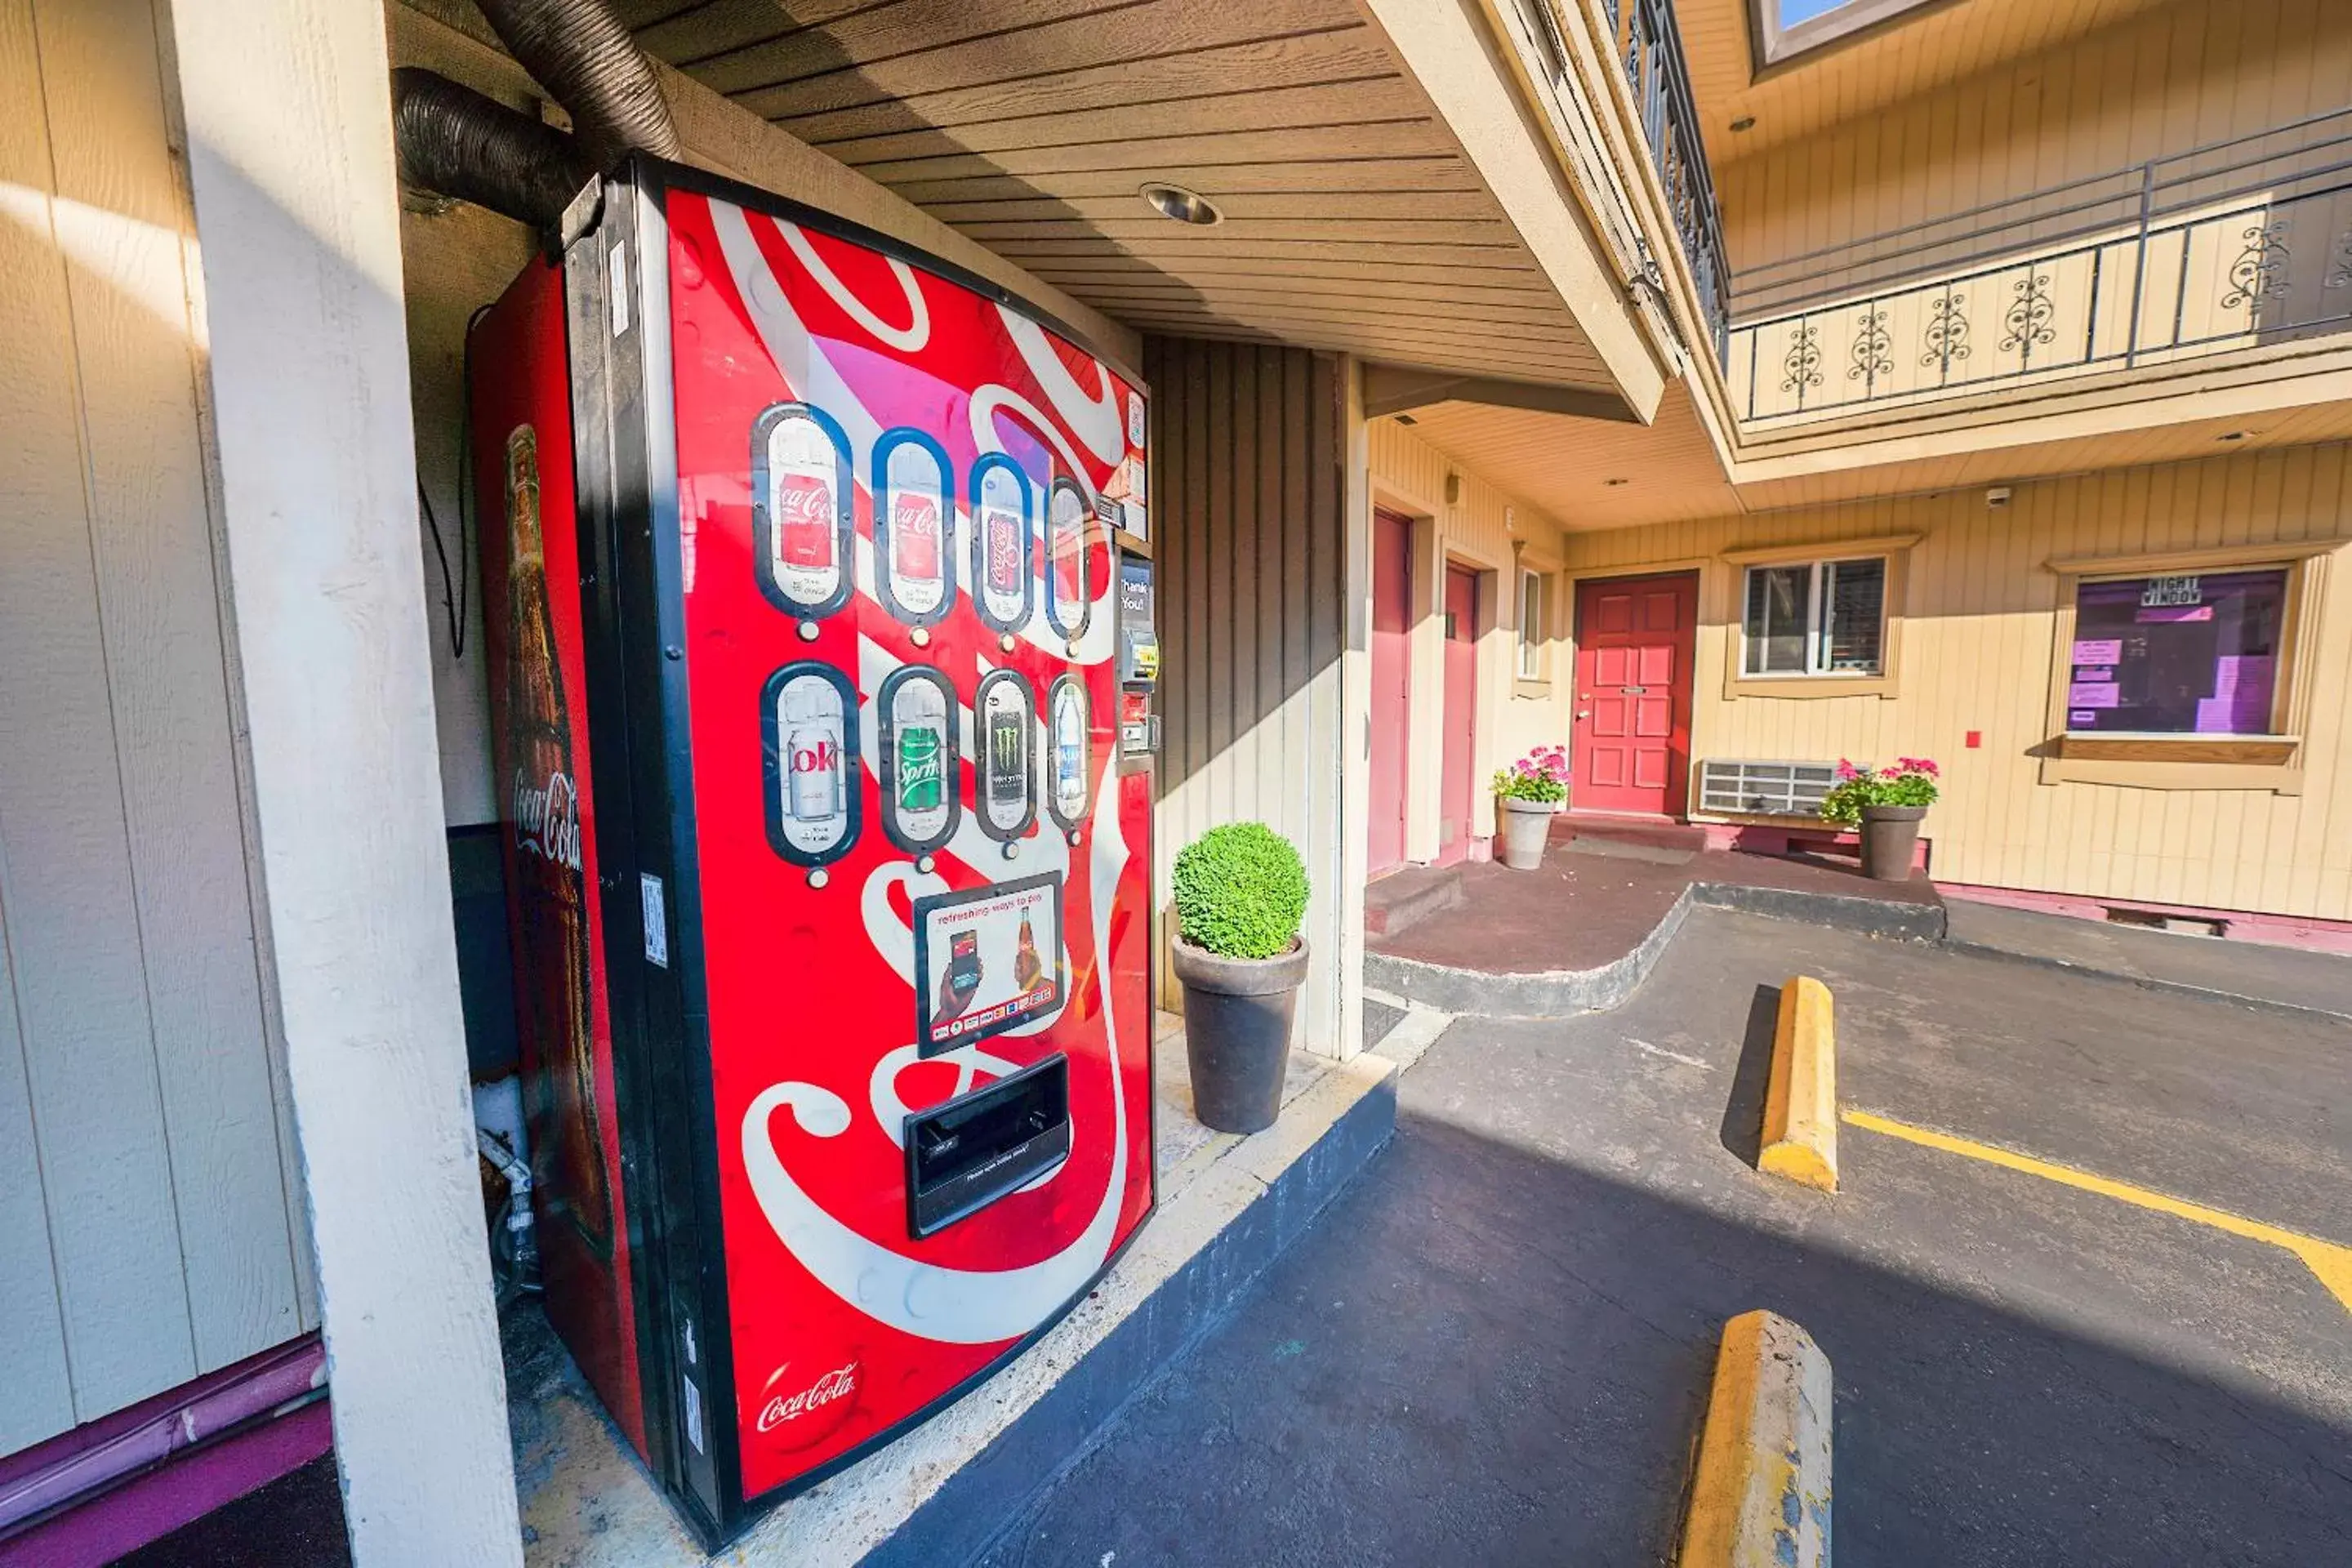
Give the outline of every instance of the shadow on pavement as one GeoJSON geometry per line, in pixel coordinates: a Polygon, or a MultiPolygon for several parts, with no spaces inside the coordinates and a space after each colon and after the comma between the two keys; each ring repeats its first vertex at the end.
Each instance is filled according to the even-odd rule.
{"type": "Polygon", "coordinates": [[[1750,1169],[1756,1167],[1760,1158],[1762,1117],[1768,1094],[1781,987],[1758,984],[1754,989],[1738,1058],[1719,1133],[1720,1144],[1750,1169]]]}
{"type": "Polygon", "coordinates": [[[1220,1327],[1149,1392],[982,1561],[992,1568],[1167,1564],[1655,1564],[1666,1562],[1720,1322],[1759,1305],[1793,1316],[1817,1336],[1836,1370],[1837,1547],[1847,1565],[2031,1567],[2352,1563],[2352,1433],[2265,1396],[2250,1377],[2232,1386],[2082,1333],[2063,1319],[1998,1309],[1855,1258],[1829,1245],[1772,1234],[1423,1113],[1220,1327]]]}

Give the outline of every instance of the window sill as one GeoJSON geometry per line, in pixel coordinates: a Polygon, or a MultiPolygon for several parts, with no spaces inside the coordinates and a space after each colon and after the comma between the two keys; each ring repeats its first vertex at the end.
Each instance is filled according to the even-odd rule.
{"type": "Polygon", "coordinates": [[[2300,736],[2226,737],[2172,734],[2066,732],[2040,749],[2042,784],[2082,784],[2163,790],[2248,790],[2295,796],[2305,793],[2300,736]]]}
{"type": "Polygon", "coordinates": [[[2189,733],[2067,731],[2061,739],[2057,754],[2067,760],[2269,765],[2281,766],[2292,762],[2301,744],[2300,736],[2223,736],[2189,733]]]}
{"type": "Polygon", "coordinates": [[[1893,676],[1882,674],[1874,676],[1839,675],[1810,676],[1792,675],[1778,676],[1736,675],[1726,682],[1726,699],[1754,697],[1805,700],[1867,696],[1891,700],[1895,695],[1893,676]]]}

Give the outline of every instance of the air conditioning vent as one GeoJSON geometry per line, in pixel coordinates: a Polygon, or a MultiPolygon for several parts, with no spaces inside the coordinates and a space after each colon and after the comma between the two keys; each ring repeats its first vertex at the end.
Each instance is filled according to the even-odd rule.
{"type": "Polygon", "coordinates": [[[1816,818],[1822,799],[1835,781],[1835,764],[1802,762],[1706,760],[1701,763],[1701,811],[1711,814],[1816,818]]]}

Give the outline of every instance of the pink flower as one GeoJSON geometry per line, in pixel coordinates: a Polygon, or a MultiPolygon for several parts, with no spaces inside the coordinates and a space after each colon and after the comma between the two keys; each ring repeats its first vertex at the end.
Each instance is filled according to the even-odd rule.
{"type": "Polygon", "coordinates": [[[1860,769],[1849,760],[1841,758],[1837,764],[1835,774],[1836,779],[1841,782],[1853,781],[1866,776],[1866,770],[1860,769]]]}

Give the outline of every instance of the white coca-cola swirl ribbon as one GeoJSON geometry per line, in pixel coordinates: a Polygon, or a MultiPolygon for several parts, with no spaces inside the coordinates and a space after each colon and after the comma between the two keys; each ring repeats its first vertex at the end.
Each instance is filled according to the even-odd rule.
{"type": "Polygon", "coordinates": [[[1099,391],[1089,395],[1077,383],[1040,324],[1001,302],[997,310],[1013,342],[1037,384],[1070,429],[1103,464],[1118,464],[1126,454],[1125,432],[1117,382],[1100,361],[1091,361],[1099,391]]]}
{"type": "MultiPolygon", "coordinates": [[[[826,1289],[874,1320],[904,1333],[944,1343],[986,1345],[1022,1337],[1075,1296],[1107,1259],[1123,1203],[1129,1133],[1116,1023],[1108,992],[1108,963],[1095,963],[1112,1084],[1113,1151],[1100,1202],[1082,1232],[1055,1254],[1033,1265],[998,1270],[955,1268],[911,1258],[856,1231],[828,1214],[792,1176],[776,1152],[768,1123],[776,1110],[789,1107],[803,1131],[820,1138],[838,1137],[850,1127],[850,1112],[841,1097],[814,1084],[779,1082],[752,1100],[741,1125],[741,1144],[747,1175],[762,1213],[783,1246],[826,1289]]],[[[1117,816],[1115,768],[1103,773],[1088,877],[1097,952],[1107,952],[1113,893],[1129,856],[1117,816]]]]}
{"type": "Polygon", "coordinates": [[[895,257],[884,258],[904,294],[910,321],[906,329],[892,328],[845,285],[810,243],[803,228],[788,220],[773,219],[776,227],[792,252],[836,304],[883,343],[902,353],[913,353],[926,346],[930,337],[930,320],[917,273],[895,257]]]}

